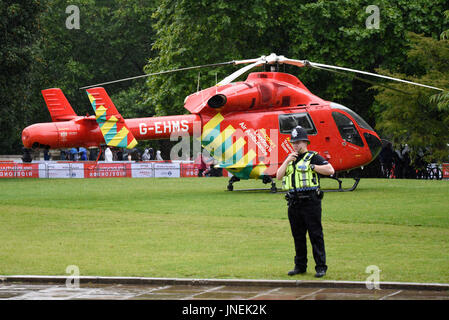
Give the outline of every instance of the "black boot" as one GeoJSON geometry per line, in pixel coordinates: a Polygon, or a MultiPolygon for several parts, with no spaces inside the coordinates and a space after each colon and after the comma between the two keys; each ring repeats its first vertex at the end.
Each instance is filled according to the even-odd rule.
{"type": "Polygon", "coordinates": [[[320,278],[326,275],[327,267],[323,267],[319,268],[316,268],[316,272],[315,276],[316,278],[320,278]]]}
{"type": "Polygon", "coordinates": [[[298,274],[302,274],[306,272],[306,270],[298,267],[299,266],[295,266],[295,268],[294,269],[289,271],[288,274],[290,276],[292,276],[298,274]]]}
{"type": "MultiPolygon", "coordinates": [[[[297,274],[301,274],[305,273],[307,268],[303,261],[301,261],[296,255],[294,259],[295,263],[295,268],[287,273],[289,274],[287,275],[292,276],[297,274]]],[[[307,264],[307,261],[306,262],[307,264]]]]}
{"type": "Polygon", "coordinates": [[[318,271],[317,271],[315,275],[315,277],[319,278],[323,277],[326,273],[326,271],[322,270],[318,271]]]}

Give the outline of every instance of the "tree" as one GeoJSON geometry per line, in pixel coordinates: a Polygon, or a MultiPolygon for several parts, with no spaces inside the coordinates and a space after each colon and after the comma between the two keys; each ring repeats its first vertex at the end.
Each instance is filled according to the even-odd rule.
{"type": "MultiPolygon", "coordinates": [[[[74,2],[67,0],[49,0],[44,13],[41,18],[42,29],[40,41],[36,47],[42,62],[36,67],[36,74],[39,75],[35,94],[39,97],[39,89],[51,87],[58,87],[62,89],[77,113],[92,112],[84,90],[79,90],[82,86],[114,80],[142,73],[148,57],[152,54],[151,45],[153,41],[153,34],[151,16],[157,5],[157,1],[134,0],[114,1],[105,1],[85,0],[77,1],[80,14],[80,29],[67,29],[66,22],[69,16],[65,9],[74,2]]],[[[132,86],[134,82],[122,82],[107,87],[108,93],[112,96],[132,86]]]]}
{"type": "MultiPolygon", "coordinates": [[[[20,2],[0,0],[1,26],[0,60],[2,69],[0,79],[2,106],[9,106],[0,110],[0,133],[4,138],[1,145],[6,152],[17,152],[20,148],[20,132],[25,126],[50,119],[39,90],[51,87],[60,87],[79,114],[92,111],[81,86],[139,75],[145,65],[145,72],[168,70],[181,67],[256,57],[274,52],[291,58],[302,59],[372,71],[379,67],[395,71],[405,58],[410,43],[405,31],[413,31],[436,39],[443,31],[449,29],[449,20],[443,17],[447,0],[379,0],[376,4],[380,10],[379,29],[366,29],[365,22],[369,15],[365,9],[372,4],[369,0],[328,1],[284,0],[275,1],[261,0],[248,1],[208,0],[126,0],[122,1],[90,0],[52,0],[20,2]],[[80,13],[80,29],[68,29],[65,22],[69,15],[65,9],[70,5],[77,5],[80,13]]],[[[185,113],[183,106],[184,97],[200,88],[212,86],[237,68],[228,66],[152,77],[145,81],[121,82],[105,87],[126,117],[185,113]]],[[[342,103],[355,110],[373,125],[375,120],[372,106],[376,92],[368,90],[369,86],[356,80],[318,70],[286,66],[285,71],[296,75],[315,93],[325,99],[342,103]]]]}
{"type": "MultiPolygon", "coordinates": [[[[1,86],[2,108],[0,116],[1,143],[2,151],[8,153],[19,153],[21,146],[21,132],[25,126],[38,122],[51,121],[40,92],[43,88],[60,87],[78,114],[93,113],[84,90],[78,90],[83,86],[141,74],[148,57],[152,55],[151,45],[154,40],[151,17],[157,6],[157,1],[136,0],[110,1],[81,0],[75,2],[80,14],[79,29],[68,29],[66,21],[72,15],[66,9],[75,3],[69,0],[53,0],[39,1],[35,0],[19,4],[12,1],[1,1],[1,36],[1,86]]],[[[112,97],[124,90],[132,91],[131,87],[140,85],[135,82],[127,82],[108,86],[107,91],[112,97]]],[[[127,114],[128,104],[136,100],[134,96],[120,94],[121,102],[126,104],[117,106],[127,114]]]]}
{"type": "MultiPolygon", "coordinates": [[[[444,31],[443,31],[440,36],[442,40],[449,40],[449,29],[444,31]]],[[[445,18],[448,20],[449,20],[449,10],[446,10],[444,13],[445,18]]]]}
{"type": "MultiPolygon", "coordinates": [[[[403,91],[401,92],[378,87],[379,93],[375,98],[377,103],[378,115],[377,128],[385,135],[391,137],[396,144],[408,144],[412,150],[412,155],[421,150],[427,150],[426,160],[447,161],[449,154],[449,109],[440,107],[428,98],[435,92],[428,89],[401,84],[392,84],[392,88],[403,91]]],[[[381,70],[381,72],[394,77],[405,78],[411,81],[432,85],[441,88],[449,89],[449,42],[441,41],[415,34],[411,34],[412,48],[408,51],[407,58],[402,68],[402,73],[395,73],[388,70],[381,70]]]]}
{"type": "MultiPolygon", "coordinates": [[[[430,102],[437,105],[437,106],[440,110],[449,108],[449,91],[445,91],[434,95],[430,98],[430,102]]],[[[449,29],[444,31],[443,31],[440,36],[442,42],[449,40],[449,29]]],[[[449,21],[449,10],[445,10],[444,14],[447,20],[449,21]]]]}
{"type": "Polygon", "coordinates": [[[37,37],[39,29],[38,20],[38,16],[42,9],[41,1],[27,1],[26,4],[16,1],[0,0],[0,131],[1,135],[0,144],[0,153],[20,152],[21,140],[20,134],[24,121],[32,113],[29,107],[32,94],[30,90],[32,81],[31,71],[31,67],[36,61],[36,57],[32,49],[33,44],[37,37]]]}
{"type": "MultiPolygon", "coordinates": [[[[179,1],[163,0],[154,16],[157,35],[153,49],[159,54],[151,59],[145,69],[147,73],[195,65],[258,57],[272,52],[294,58],[373,71],[380,66],[387,68],[399,65],[405,59],[408,41],[405,30],[436,34],[440,30],[432,24],[443,21],[438,14],[445,4],[444,0],[432,1],[414,0],[378,1],[381,20],[378,29],[367,29],[365,22],[369,15],[365,10],[372,2],[367,0],[333,1],[275,1],[258,0],[249,2],[245,1],[206,0],[200,1],[189,0],[179,1]]],[[[370,110],[375,92],[366,90],[371,86],[352,79],[323,71],[300,69],[286,65],[285,70],[296,75],[315,93],[326,99],[346,104],[373,123],[374,117],[370,110]]],[[[157,114],[173,114],[184,112],[182,107],[185,96],[197,90],[199,70],[149,78],[147,82],[148,89],[147,98],[151,105],[155,105],[157,114]]],[[[220,80],[233,71],[235,66],[201,70],[200,87],[214,86],[216,77],[220,80]]]]}

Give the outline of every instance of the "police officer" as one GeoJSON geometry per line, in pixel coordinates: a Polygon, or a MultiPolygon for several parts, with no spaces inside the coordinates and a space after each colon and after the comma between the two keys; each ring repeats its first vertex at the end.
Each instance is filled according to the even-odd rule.
{"type": "Polygon", "coordinates": [[[306,131],[300,126],[296,126],[291,133],[290,142],[293,148],[294,152],[289,154],[278,170],[276,176],[278,180],[282,180],[284,190],[288,190],[286,197],[288,204],[288,215],[295,246],[295,268],[287,273],[291,276],[298,274],[305,273],[307,268],[307,253],[306,234],[308,231],[313,251],[313,255],[316,265],[315,269],[316,271],[315,277],[323,277],[326,273],[327,269],[324,240],[321,221],[321,200],[324,194],[320,189],[320,185],[318,173],[324,175],[332,175],[335,171],[331,164],[316,152],[312,151],[308,151],[309,140],[306,131]]]}

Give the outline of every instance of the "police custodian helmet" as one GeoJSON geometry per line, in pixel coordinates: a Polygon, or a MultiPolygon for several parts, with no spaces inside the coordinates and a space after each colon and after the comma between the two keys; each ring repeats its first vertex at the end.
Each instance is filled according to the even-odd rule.
{"type": "Polygon", "coordinates": [[[309,142],[310,144],[310,140],[309,140],[306,132],[305,129],[300,126],[297,126],[292,130],[290,138],[290,142],[305,141],[309,142]]]}

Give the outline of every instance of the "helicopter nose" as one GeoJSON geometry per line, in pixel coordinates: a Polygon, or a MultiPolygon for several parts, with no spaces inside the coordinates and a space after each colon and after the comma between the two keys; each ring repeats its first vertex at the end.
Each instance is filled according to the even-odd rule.
{"type": "Polygon", "coordinates": [[[29,145],[30,133],[28,128],[25,128],[22,132],[22,141],[24,146],[28,148],[29,148],[29,145]]]}
{"type": "Polygon", "coordinates": [[[58,138],[56,127],[53,123],[43,123],[41,124],[35,124],[25,128],[22,132],[22,141],[25,148],[33,148],[45,146],[50,146],[54,145],[58,138]]]}
{"type": "Polygon", "coordinates": [[[31,148],[33,145],[32,139],[34,130],[33,130],[32,126],[29,126],[22,131],[22,141],[25,148],[31,148]]]}
{"type": "Polygon", "coordinates": [[[364,135],[366,141],[368,145],[372,155],[372,160],[373,160],[377,157],[381,150],[382,144],[381,140],[377,137],[372,134],[365,132],[364,135]]]}

